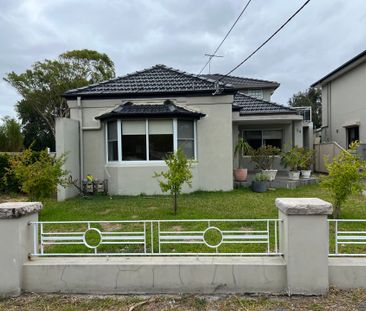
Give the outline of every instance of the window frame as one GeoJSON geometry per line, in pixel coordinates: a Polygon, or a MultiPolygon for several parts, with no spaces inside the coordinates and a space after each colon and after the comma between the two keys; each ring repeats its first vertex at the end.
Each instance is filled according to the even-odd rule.
{"type": "Polygon", "coordinates": [[[281,137],[282,135],[281,142],[281,147],[280,149],[282,150],[284,146],[284,129],[280,128],[276,128],[260,129],[255,128],[257,129],[252,128],[254,129],[241,129],[241,138],[245,139],[244,134],[244,132],[254,131],[261,132],[261,146],[264,146],[264,142],[263,133],[265,131],[281,131],[281,137]]]}
{"type": "MultiPolygon", "coordinates": [[[[146,148],[147,160],[141,160],[129,161],[123,160],[122,151],[122,123],[124,120],[128,121],[129,119],[117,119],[117,131],[118,161],[108,161],[108,122],[105,122],[104,130],[105,130],[105,161],[107,165],[111,166],[115,165],[120,166],[165,166],[165,160],[150,160],[149,155],[149,119],[156,120],[155,118],[137,118],[133,120],[144,120],[145,124],[146,148]]],[[[191,119],[167,118],[158,118],[164,120],[171,120],[173,123],[173,152],[176,152],[178,149],[178,120],[185,120],[193,122],[194,140],[194,157],[190,160],[197,161],[198,152],[197,151],[197,120],[191,119]]]]}

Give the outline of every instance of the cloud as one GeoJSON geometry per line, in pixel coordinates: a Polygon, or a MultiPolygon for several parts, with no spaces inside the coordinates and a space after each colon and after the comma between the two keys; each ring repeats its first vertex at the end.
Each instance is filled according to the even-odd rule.
{"type": "MultiPolygon", "coordinates": [[[[14,71],[20,73],[28,68],[36,61],[55,57],[67,50],[88,48],[106,53],[115,61],[117,74],[120,75],[161,63],[197,74],[207,59],[203,55],[214,50],[241,10],[245,2],[234,0],[207,0],[203,1],[191,0],[136,0],[132,1],[110,0],[55,0],[51,1],[31,0],[2,0],[0,6],[0,41],[2,45],[0,52],[0,74],[2,78],[7,72],[14,71]]],[[[361,30],[366,21],[366,2],[362,0],[345,1],[339,0],[313,1],[274,39],[234,74],[278,81],[282,86],[274,93],[273,100],[285,104],[293,93],[306,89],[314,81],[366,48],[366,39],[361,30]]],[[[253,0],[237,25],[219,52],[225,58],[215,59],[212,64],[212,71],[226,73],[243,59],[266,38],[304,2],[300,0],[287,1],[281,0],[253,0]]],[[[0,82],[0,115],[15,115],[14,106],[19,97],[13,89],[4,82],[0,82]]]]}

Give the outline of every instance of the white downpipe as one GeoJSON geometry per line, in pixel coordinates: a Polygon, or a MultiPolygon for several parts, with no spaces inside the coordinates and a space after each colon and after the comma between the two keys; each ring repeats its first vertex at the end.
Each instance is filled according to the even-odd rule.
{"type": "Polygon", "coordinates": [[[84,163],[83,140],[83,115],[82,106],[81,97],[77,97],[77,104],[79,108],[79,118],[80,122],[79,129],[79,149],[80,175],[80,186],[84,175],[84,163]]]}

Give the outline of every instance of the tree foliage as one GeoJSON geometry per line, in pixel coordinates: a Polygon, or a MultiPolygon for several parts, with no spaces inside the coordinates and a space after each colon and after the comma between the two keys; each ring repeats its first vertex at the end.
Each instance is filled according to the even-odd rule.
{"type": "Polygon", "coordinates": [[[0,126],[0,151],[5,152],[3,151],[12,152],[19,152],[23,148],[23,144],[24,138],[21,132],[21,125],[13,118],[8,117],[4,117],[0,126]]]}
{"type": "Polygon", "coordinates": [[[357,150],[359,143],[354,141],[350,146],[348,151],[342,150],[330,163],[326,158],[326,166],[329,173],[328,175],[322,178],[321,184],[324,188],[328,189],[332,197],[334,208],[333,217],[339,219],[341,207],[350,195],[356,193],[360,193],[364,186],[362,181],[366,178],[366,162],[360,159],[357,150]]]}
{"type": "Polygon", "coordinates": [[[14,175],[20,181],[22,192],[28,194],[31,200],[38,200],[44,198],[50,198],[55,194],[58,185],[65,186],[67,185],[67,179],[66,177],[68,173],[62,167],[66,159],[65,156],[58,157],[50,156],[46,150],[41,151],[35,160],[34,154],[31,149],[26,149],[24,152],[12,158],[9,173],[14,175]]]}
{"type": "Polygon", "coordinates": [[[173,198],[173,209],[175,215],[177,211],[177,196],[181,193],[182,187],[185,183],[190,187],[191,187],[192,174],[191,169],[192,161],[187,159],[184,152],[179,148],[175,154],[170,154],[165,161],[168,169],[159,173],[155,171],[154,177],[158,178],[162,177],[163,179],[158,180],[162,192],[170,192],[173,198]]]}
{"type": "Polygon", "coordinates": [[[60,96],[68,90],[81,87],[115,77],[114,65],[111,59],[105,54],[90,50],[79,50],[69,51],[60,55],[56,60],[49,60],[39,61],[33,64],[31,68],[22,73],[18,74],[14,72],[7,74],[4,80],[14,87],[23,98],[17,103],[16,108],[23,125],[25,138],[26,148],[35,141],[33,148],[40,150],[45,148],[54,146],[55,132],[55,117],[67,117],[69,114],[69,109],[64,98],[60,96]]]}
{"type": "Polygon", "coordinates": [[[293,95],[291,99],[289,99],[289,105],[293,107],[306,107],[310,106],[312,110],[312,120],[314,124],[314,127],[317,128],[321,127],[322,120],[321,109],[322,108],[321,101],[321,91],[318,89],[314,88],[310,88],[303,92],[297,92],[299,93],[293,95]]]}

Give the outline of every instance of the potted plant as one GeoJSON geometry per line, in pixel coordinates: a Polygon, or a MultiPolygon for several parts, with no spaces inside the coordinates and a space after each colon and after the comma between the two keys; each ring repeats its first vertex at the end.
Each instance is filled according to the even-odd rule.
{"type": "Polygon", "coordinates": [[[248,169],[242,167],[242,159],[243,155],[246,155],[250,153],[251,149],[251,148],[247,141],[242,138],[241,137],[235,147],[234,154],[234,156],[239,155],[239,168],[234,169],[234,179],[239,182],[246,181],[248,173],[248,169]]]}
{"type": "Polygon", "coordinates": [[[287,169],[288,166],[290,170],[289,173],[289,179],[294,180],[299,180],[300,176],[299,166],[300,166],[302,159],[302,157],[301,148],[295,146],[292,148],[287,152],[283,153],[282,157],[281,162],[287,169]]]}
{"type": "Polygon", "coordinates": [[[255,150],[252,150],[251,155],[251,159],[255,164],[257,169],[261,169],[263,174],[267,175],[269,181],[273,181],[275,178],[278,170],[276,170],[272,169],[273,163],[276,155],[280,154],[280,149],[272,146],[270,145],[264,145],[255,150]]]}
{"type": "Polygon", "coordinates": [[[252,190],[255,192],[266,192],[267,190],[267,184],[269,180],[267,175],[261,172],[256,174],[252,182],[252,190]]]}
{"type": "Polygon", "coordinates": [[[311,169],[314,162],[314,150],[310,149],[301,148],[300,151],[302,155],[301,160],[299,167],[301,171],[301,177],[305,179],[311,177],[311,173],[312,171],[311,169]]]}

